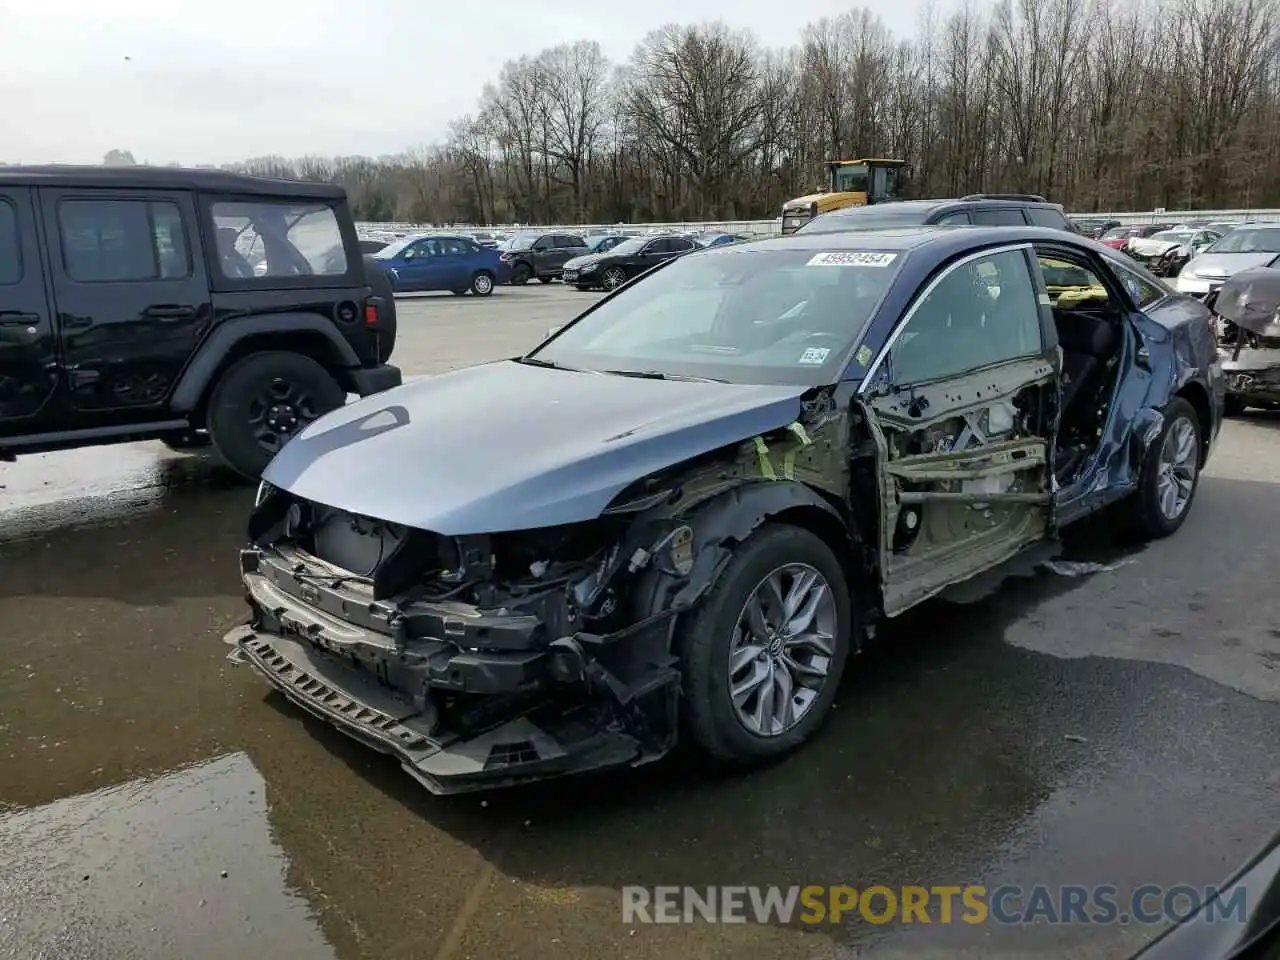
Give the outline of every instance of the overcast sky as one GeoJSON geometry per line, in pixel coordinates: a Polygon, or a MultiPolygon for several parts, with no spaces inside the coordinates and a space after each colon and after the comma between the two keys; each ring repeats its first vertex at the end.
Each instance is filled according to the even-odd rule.
{"type": "MultiPolygon", "coordinates": [[[[763,42],[781,46],[796,42],[803,24],[850,8],[850,0],[638,0],[535,0],[507,5],[463,0],[175,0],[0,0],[0,96],[4,118],[0,158],[10,162],[99,162],[110,148],[130,149],[140,162],[221,163],[265,154],[390,154],[443,138],[450,119],[472,110],[485,82],[493,79],[504,61],[562,42],[595,39],[611,59],[624,60],[644,33],[666,23],[688,21],[691,9],[702,19],[723,18],[733,26],[752,29],[763,42]]],[[[874,4],[889,27],[904,35],[915,31],[920,0],[891,5],[874,4]]]]}

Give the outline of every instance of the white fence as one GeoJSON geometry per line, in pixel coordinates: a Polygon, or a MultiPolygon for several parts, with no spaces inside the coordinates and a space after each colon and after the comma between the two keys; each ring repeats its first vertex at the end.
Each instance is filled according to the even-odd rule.
{"type": "MultiPolygon", "coordinates": [[[[501,225],[490,227],[470,225],[455,225],[446,229],[462,231],[490,231],[497,232],[562,230],[568,232],[599,233],[619,231],[668,232],[720,232],[755,237],[765,237],[781,234],[781,222],[780,218],[773,220],[745,221],[724,221],[610,224],[501,225]]],[[[1158,212],[1105,212],[1070,214],[1084,218],[1116,220],[1124,224],[1175,223],[1191,220],[1210,222],[1280,221],[1280,209],[1237,209],[1204,211],[1182,210],[1158,212]]],[[[442,228],[427,224],[369,222],[356,224],[361,237],[390,238],[442,228]]]]}

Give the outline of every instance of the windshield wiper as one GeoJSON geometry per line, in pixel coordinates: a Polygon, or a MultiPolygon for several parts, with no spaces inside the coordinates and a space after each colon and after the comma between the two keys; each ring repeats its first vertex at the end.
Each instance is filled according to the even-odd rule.
{"type": "Polygon", "coordinates": [[[518,357],[515,361],[523,364],[533,366],[566,371],[583,372],[578,368],[573,367],[556,362],[534,357],[518,357]]]}
{"type": "Polygon", "coordinates": [[[721,383],[730,382],[722,379],[665,373],[657,370],[642,371],[625,370],[606,370],[602,373],[620,376],[647,379],[694,382],[721,383]]]}

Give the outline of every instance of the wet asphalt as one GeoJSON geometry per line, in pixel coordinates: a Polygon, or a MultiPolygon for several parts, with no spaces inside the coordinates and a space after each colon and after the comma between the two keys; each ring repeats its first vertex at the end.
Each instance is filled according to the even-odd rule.
{"type": "MultiPolygon", "coordinates": [[[[235,560],[252,494],[209,455],[175,455],[154,444],[77,451],[0,464],[0,957],[70,960],[193,960],[245,956],[283,958],[708,958],[1127,957],[1155,932],[1140,925],[920,925],[623,924],[620,891],[625,885],[960,884],[1210,884],[1225,878],[1280,822],[1280,490],[1280,416],[1259,414],[1227,423],[1187,524],[1175,537],[1138,550],[1095,522],[1068,538],[1067,557],[1120,565],[1082,578],[1037,571],[968,606],[929,602],[884,630],[876,646],[852,662],[835,712],[820,737],[794,758],[748,774],[715,773],[684,754],[642,770],[481,796],[433,799],[388,762],[302,714],[225,656],[222,634],[245,618],[235,560]]],[[[430,296],[402,302],[398,362],[413,376],[516,353],[592,299],[557,285],[498,291],[489,301],[430,296]]]]}

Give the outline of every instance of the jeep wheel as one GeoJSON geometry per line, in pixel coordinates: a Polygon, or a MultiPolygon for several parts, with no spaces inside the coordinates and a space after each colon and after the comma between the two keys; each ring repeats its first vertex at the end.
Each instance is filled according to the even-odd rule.
{"type": "Polygon", "coordinates": [[[251,355],[232,366],[221,378],[213,391],[207,414],[208,428],[216,448],[233,469],[255,481],[276,453],[311,421],[345,404],[346,392],[318,362],[302,354],[280,351],[269,351],[251,355]]]}
{"type": "Polygon", "coordinates": [[[821,727],[833,703],[854,635],[854,611],[843,568],[829,547],[813,533],[795,526],[767,525],[737,547],[721,577],[680,630],[684,684],[682,694],[685,725],[698,745],[714,758],[742,763],[762,761],[794,750],[821,727]]]}
{"type": "Polygon", "coordinates": [[[519,262],[513,267],[509,282],[512,285],[524,285],[532,278],[532,272],[527,263],[519,262]]]}
{"type": "Polygon", "coordinates": [[[470,287],[471,292],[476,296],[488,296],[493,292],[494,284],[494,279],[493,275],[486,271],[479,271],[473,276],[470,287]]]}
{"type": "Polygon", "coordinates": [[[1200,420],[1195,410],[1186,399],[1174,398],[1164,409],[1165,422],[1161,432],[1148,448],[1141,472],[1137,491],[1132,496],[1137,533],[1146,539],[1155,539],[1171,535],[1181,526],[1189,512],[1198,486],[1200,461],[1202,450],[1200,420]]]}

